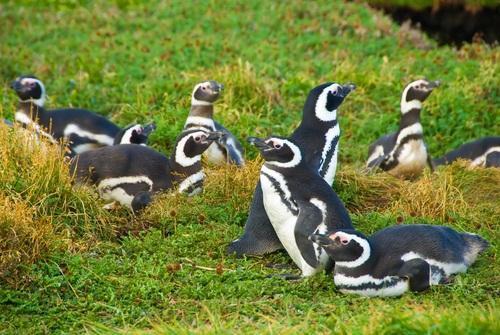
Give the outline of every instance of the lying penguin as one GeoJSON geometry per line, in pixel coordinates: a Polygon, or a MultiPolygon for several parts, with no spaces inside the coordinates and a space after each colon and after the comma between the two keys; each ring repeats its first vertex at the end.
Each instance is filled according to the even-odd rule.
{"type": "Polygon", "coordinates": [[[189,195],[194,195],[202,191],[204,175],[201,163],[201,155],[210,145],[214,141],[219,139],[223,134],[219,132],[208,132],[204,130],[186,130],[177,139],[174,151],[169,158],[149,147],[133,144],[124,144],[105,147],[79,154],[72,159],[70,170],[75,176],[76,181],[82,183],[86,182],[97,185],[101,198],[112,202],[116,201],[137,212],[148,204],[152,194],[175,187],[189,195]]]}
{"type": "Polygon", "coordinates": [[[366,166],[371,170],[377,168],[379,168],[397,177],[413,177],[419,175],[430,161],[426,146],[423,137],[423,130],[420,121],[420,113],[423,103],[436,87],[440,85],[440,81],[429,81],[424,79],[412,82],[405,87],[401,99],[401,115],[399,129],[397,132],[382,136],[370,145],[366,166]]]}
{"type": "MultiPolygon", "coordinates": [[[[332,185],[336,170],[340,135],[340,128],[337,119],[337,111],[349,93],[355,89],[355,84],[341,84],[328,82],[320,85],[312,89],[309,93],[303,108],[302,122],[289,138],[302,149],[303,159],[307,165],[318,173],[328,184],[332,185]]],[[[245,225],[244,235],[231,243],[227,250],[229,254],[234,253],[238,256],[245,255],[259,255],[272,252],[283,247],[272,225],[264,208],[261,184],[258,182],[255,189],[248,218],[245,225]]]]}
{"type": "Polygon", "coordinates": [[[464,272],[488,246],[488,242],[478,235],[469,233],[459,233],[449,227],[419,224],[394,226],[379,231],[368,238],[358,231],[345,229],[330,231],[327,235],[319,234],[311,234],[310,239],[322,247],[329,256],[335,261],[334,278],[335,285],[343,293],[353,293],[365,296],[398,296],[409,290],[418,292],[428,289],[430,286],[449,282],[452,275],[457,273],[464,272]]]}
{"type": "Polygon", "coordinates": [[[270,137],[264,140],[252,136],[248,141],[257,147],[265,160],[260,173],[260,179],[263,195],[263,205],[277,236],[292,259],[302,272],[302,277],[310,276],[325,268],[331,268],[331,260],[321,247],[307,239],[312,233],[322,233],[336,229],[352,229],[352,222],[344,205],[328,183],[324,181],[318,173],[307,165],[302,152],[298,145],[288,139],[277,137],[270,137]]]}
{"type": "Polygon", "coordinates": [[[28,75],[17,77],[17,79],[10,85],[16,92],[19,98],[19,102],[17,110],[15,114],[15,120],[25,126],[30,126],[34,128],[38,134],[49,139],[52,143],[59,143],[62,139],[67,143],[70,151],[70,156],[103,146],[109,146],[115,144],[115,139],[122,129],[105,118],[90,111],[83,109],[69,108],[49,110],[44,108],[46,97],[45,88],[42,82],[34,76],[28,75]]]}
{"type": "Polygon", "coordinates": [[[486,167],[500,167],[500,137],[485,137],[475,141],[469,142],[452,151],[449,152],[442,157],[432,160],[433,164],[435,167],[446,164],[450,164],[459,159],[469,160],[471,166],[486,167]]]}
{"type": "Polygon", "coordinates": [[[191,98],[191,109],[185,124],[185,129],[204,129],[210,131],[217,131],[222,132],[226,135],[218,141],[214,142],[207,150],[204,155],[210,163],[220,165],[228,162],[240,166],[244,166],[244,160],[243,156],[244,152],[242,146],[235,136],[220,124],[212,119],[214,110],[213,104],[218,99],[223,88],[222,84],[212,80],[200,83],[195,86],[191,98]]]}

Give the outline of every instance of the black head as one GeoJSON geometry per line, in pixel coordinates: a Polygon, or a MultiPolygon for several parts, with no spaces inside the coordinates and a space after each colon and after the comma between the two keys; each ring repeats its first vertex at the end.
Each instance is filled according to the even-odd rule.
{"type": "Polygon", "coordinates": [[[139,124],[131,125],[126,127],[116,136],[115,140],[115,144],[136,144],[145,145],[147,144],[150,133],[156,129],[154,122],[144,127],[139,124]]]}
{"type": "Polygon", "coordinates": [[[294,167],[301,163],[302,159],[302,156],[300,148],[290,140],[282,137],[269,137],[266,139],[262,139],[254,137],[249,137],[247,142],[257,147],[267,164],[268,164],[280,167],[294,167]]]}
{"type": "Polygon", "coordinates": [[[192,105],[210,105],[216,101],[219,98],[220,94],[224,87],[223,84],[217,82],[212,80],[210,80],[198,84],[195,86],[192,95],[192,105]]]}
{"type": "Polygon", "coordinates": [[[402,106],[406,101],[406,103],[410,102],[414,100],[421,102],[425,101],[432,91],[440,85],[440,81],[438,80],[434,81],[430,81],[426,79],[417,80],[412,82],[405,87],[402,97],[402,106]]]}
{"type": "Polygon", "coordinates": [[[369,243],[366,237],[360,232],[353,230],[349,230],[337,230],[326,235],[318,234],[313,234],[309,236],[309,239],[322,247],[325,251],[338,265],[343,266],[353,267],[361,265],[368,260],[371,251],[369,243]]]}
{"type": "Polygon", "coordinates": [[[10,85],[12,89],[16,92],[18,96],[21,101],[32,101],[38,105],[43,106],[45,99],[45,88],[42,82],[36,77],[32,75],[24,75],[17,78],[10,85]]]}
{"type": "Polygon", "coordinates": [[[201,154],[211,145],[213,141],[216,141],[226,135],[221,132],[211,132],[200,129],[194,129],[192,130],[186,130],[181,133],[176,142],[175,161],[182,166],[190,166],[201,160],[201,154]]]}
{"type": "Polygon", "coordinates": [[[348,94],[355,89],[355,84],[346,84],[342,85],[337,83],[328,82],[318,86],[312,89],[309,94],[305,104],[303,117],[314,116],[315,118],[325,122],[336,120],[337,115],[336,112],[338,108],[342,103],[348,94]]]}

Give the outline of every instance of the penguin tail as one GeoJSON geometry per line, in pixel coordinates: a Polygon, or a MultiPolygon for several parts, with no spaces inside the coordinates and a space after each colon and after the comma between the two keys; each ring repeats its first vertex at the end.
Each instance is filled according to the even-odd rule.
{"type": "Polygon", "coordinates": [[[467,251],[465,257],[468,265],[472,264],[476,259],[479,254],[483,252],[489,247],[489,243],[487,240],[476,234],[470,233],[464,233],[463,236],[466,242],[467,246],[467,251]]]}
{"type": "Polygon", "coordinates": [[[138,213],[141,211],[151,203],[152,199],[151,192],[145,191],[136,194],[133,199],[131,203],[131,206],[134,213],[138,213]]]}

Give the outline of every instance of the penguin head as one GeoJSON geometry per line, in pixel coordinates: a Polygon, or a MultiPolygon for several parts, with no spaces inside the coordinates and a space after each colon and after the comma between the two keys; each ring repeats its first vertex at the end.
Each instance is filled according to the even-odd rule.
{"type": "Polygon", "coordinates": [[[202,82],[196,85],[193,90],[192,97],[192,105],[211,105],[219,98],[220,94],[224,87],[223,84],[217,82],[212,80],[202,82]]]}
{"type": "Polygon", "coordinates": [[[408,111],[415,107],[417,108],[421,108],[421,103],[425,101],[429,97],[433,90],[439,86],[441,82],[439,80],[431,81],[425,79],[421,79],[412,82],[407,85],[404,90],[402,96],[401,104],[403,113],[408,111]]]}
{"type": "Polygon", "coordinates": [[[217,141],[226,135],[222,132],[216,131],[211,132],[200,129],[195,129],[189,130],[190,129],[183,131],[177,140],[175,152],[175,161],[179,164],[186,167],[194,164],[201,160],[201,154],[211,145],[213,141],[217,141]]]}
{"type": "Polygon", "coordinates": [[[308,239],[321,246],[330,257],[335,261],[337,265],[349,267],[355,267],[361,265],[367,261],[370,256],[371,250],[368,240],[362,233],[354,230],[347,229],[345,230],[337,230],[325,235],[321,234],[311,234],[308,239]]]}
{"type": "Polygon", "coordinates": [[[300,148],[290,140],[282,137],[271,136],[266,139],[262,139],[255,137],[249,137],[248,142],[253,145],[256,146],[262,156],[265,160],[266,164],[286,168],[297,166],[302,160],[302,156],[300,148]]]}
{"type": "Polygon", "coordinates": [[[156,129],[156,124],[152,123],[144,127],[142,125],[138,124],[128,126],[123,129],[117,135],[115,139],[115,144],[135,144],[146,145],[148,140],[150,133],[156,129]]]}
{"type": "Polygon", "coordinates": [[[10,86],[17,94],[21,101],[31,101],[41,107],[43,107],[46,97],[45,88],[42,82],[36,77],[32,75],[22,75],[13,81],[10,86]]]}
{"type": "Polygon", "coordinates": [[[336,113],[338,108],[342,103],[347,95],[357,87],[353,84],[343,84],[343,85],[336,83],[329,82],[320,85],[312,89],[309,94],[304,107],[304,117],[307,117],[306,112],[310,111],[314,111],[315,118],[325,122],[335,121],[337,117],[336,113]]]}

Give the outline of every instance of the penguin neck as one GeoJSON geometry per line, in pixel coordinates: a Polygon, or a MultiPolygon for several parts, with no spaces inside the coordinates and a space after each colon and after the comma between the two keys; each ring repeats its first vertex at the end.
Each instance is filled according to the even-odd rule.
{"type": "Polygon", "coordinates": [[[209,103],[205,104],[197,104],[200,102],[196,103],[196,104],[192,103],[190,111],[189,116],[206,118],[211,119],[213,118],[213,110],[214,112],[213,104],[209,103]]]}
{"type": "Polygon", "coordinates": [[[360,256],[356,259],[352,261],[339,261],[332,257],[335,261],[335,267],[338,267],[341,272],[350,271],[357,271],[370,268],[374,264],[376,260],[376,253],[368,239],[357,238],[356,241],[362,245],[363,250],[360,256]]]}
{"type": "MultiPolygon", "coordinates": [[[[33,100],[20,100],[18,104],[17,113],[21,113],[33,121],[42,120],[45,118],[46,111],[42,105],[40,105],[33,100]]],[[[23,117],[18,115],[16,118],[19,121],[23,123],[27,123],[19,119],[23,117]]]]}
{"type": "Polygon", "coordinates": [[[403,113],[403,108],[402,111],[402,115],[401,113],[399,128],[402,129],[410,126],[414,124],[420,123],[420,114],[421,108],[415,107],[403,113]]]}
{"type": "Polygon", "coordinates": [[[202,170],[201,159],[201,155],[196,155],[192,157],[188,157],[184,152],[185,140],[182,139],[176,143],[176,146],[171,156],[169,161],[171,172],[172,180],[175,182],[179,182],[194,174],[198,173],[202,170]]]}

